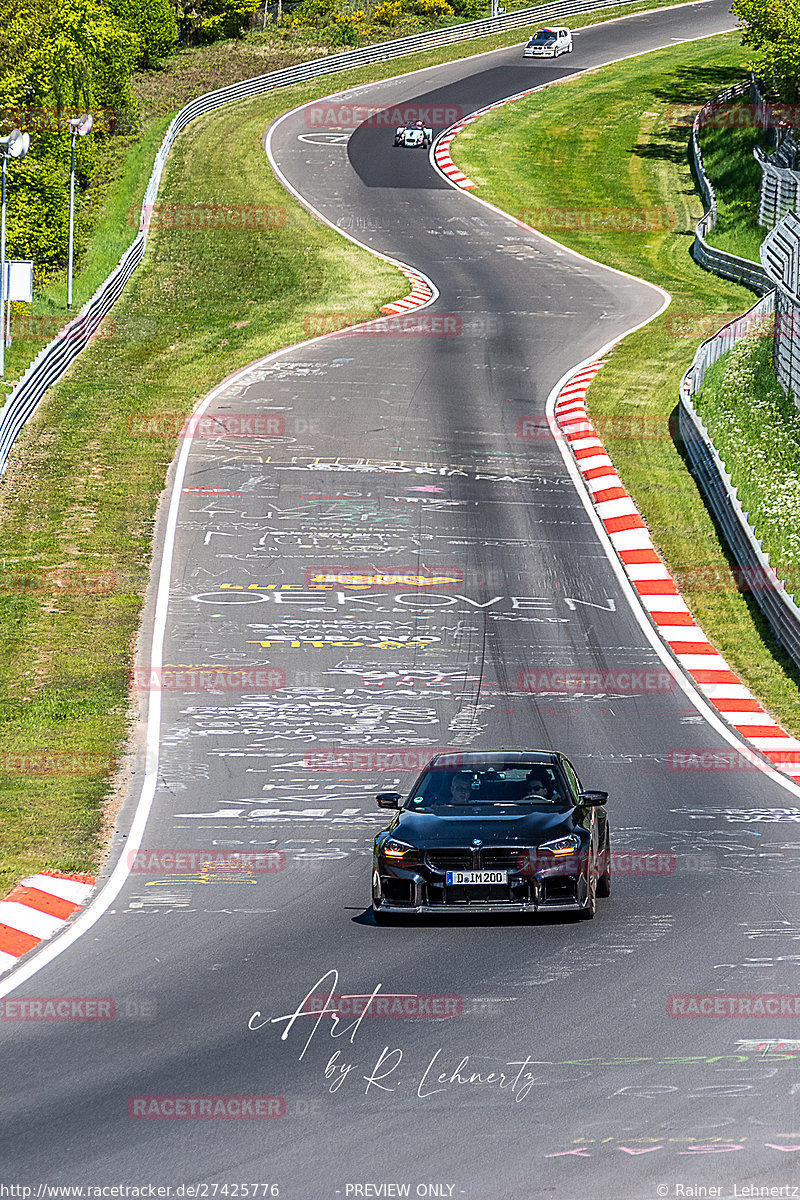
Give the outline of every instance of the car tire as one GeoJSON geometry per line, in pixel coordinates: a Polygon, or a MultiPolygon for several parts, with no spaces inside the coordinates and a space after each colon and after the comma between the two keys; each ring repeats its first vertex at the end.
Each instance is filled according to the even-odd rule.
{"type": "Polygon", "coordinates": [[[608,898],[611,894],[611,862],[610,839],[607,824],[606,826],[604,846],[602,852],[604,869],[597,882],[597,896],[601,898],[608,898]]]}
{"type": "Polygon", "coordinates": [[[597,888],[597,884],[596,877],[590,873],[587,882],[589,893],[588,904],[577,913],[580,920],[590,920],[594,918],[596,910],[597,888]]]}

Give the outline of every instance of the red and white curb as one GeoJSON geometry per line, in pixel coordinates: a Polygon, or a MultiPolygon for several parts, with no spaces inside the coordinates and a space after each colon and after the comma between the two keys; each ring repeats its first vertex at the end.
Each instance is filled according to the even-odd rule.
{"type": "Polygon", "coordinates": [[[586,413],[586,393],[593,378],[605,364],[597,360],[580,369],[560,391],[555,407],[556,419],[567,440],[602,523],[641,602],[666,645],[706,699],[733,728],[780,771],[800,783],[800,742],[780,727],[738,677],[695,622],[672,577],[656,551],[645,524],[586,413]]]}
{"type": "Polygon", "coordinates": [[[68,874],[47,871],[23,879],[0,903],[0,973],[15,965],[22,956],[59,931],[70,917],[81,908],[94,887],[96,877],[86,874],[68,874]]]}
{"type": "Polygon", "coordinates": [[[453,162],[450,153],[450,147],[455,136],[459,133],[480,114],[476,113],[464,120],[447,131],[436,141],[433,152],[434,162],[453,184],[466,189],[471,189],[477,185],[466,176],[453,162]]]}
{"type": "Polygon", "coordinates": [[[398,264],[399,268],[412,284],[412,291],[404,298],[381,307],[380,312],[385,315],[401,313],[428,303],[433,299],[434,293],[427,280],[421,274],[406,266],[398,264]]]}

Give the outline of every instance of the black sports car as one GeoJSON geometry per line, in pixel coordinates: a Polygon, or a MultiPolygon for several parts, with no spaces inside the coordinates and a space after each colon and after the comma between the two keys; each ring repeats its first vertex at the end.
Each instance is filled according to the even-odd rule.
{"type": "Polygon", "coordinates": [[[603,807],[608,793],[584,790],[572,765],[562,753],[541,751],[502,751],[438,755],[428,763],[403,804],[401,793],[383,792],[376,797],[379,807],[399,810],[389,826],[375,838],[372,881],[373,912],[377,922],[392,914],[573,911],[588,919],[594,916],[597,898],[610,895],[610,847],[608,821],[603,807]]]}

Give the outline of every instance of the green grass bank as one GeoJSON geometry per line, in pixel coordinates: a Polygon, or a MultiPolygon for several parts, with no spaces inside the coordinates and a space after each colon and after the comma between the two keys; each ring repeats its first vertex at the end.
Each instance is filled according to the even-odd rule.
{"type": "Polygon", "coordinates": [[[775,642],[753,599],[737,589],[731,565],[669,425],[675,414],[679,381],[701,339],[755,302],[751,292],[699,269],[689,254],[695,224],[703,209],[688,166],[686,122],[672,123],[670,109],[697,106],[746,75],[746,54],[736,33],[649,55],[543,91],[497,111],[469,127],[454,143],[454,161],[479,185],[478,194],[514,215],[544,213],[539,229],[586,255],[659,284],[672,294],[672,304],[662,316],[618,346],[589,391],[589,411],[602,433],[613,460],[699,623],[745,682],[787,728],[800,734],[800,701],[797,672],[775,642]],[[647,210],[655,215],[638,233],[614,228],[612,219],[590,228],[547,228],[547,212],[563,212],[572,200],[581,213],[647,210]],[[657,217],[671,211],[670,221],[657,217]],[[721,581],[709,589],[708,579],[721,581]]]}

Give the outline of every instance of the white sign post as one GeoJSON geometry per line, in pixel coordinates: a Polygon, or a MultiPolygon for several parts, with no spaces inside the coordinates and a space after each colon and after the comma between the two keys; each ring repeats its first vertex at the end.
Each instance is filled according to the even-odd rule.
{"type": "Polygon", "coordinates": [[[2,324],[5,331],[5,346],[11,346],[10,325],[10,302],[18,302],[33,303],[33,276],[34,264],[32,260],[7,260],[4,265],[5,269],[3,284],[3,294],[5,298],[5,313],[0,314],[3,318],[2,324]]]}

